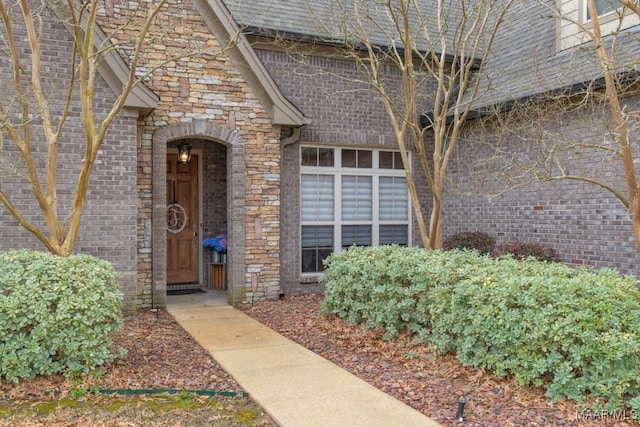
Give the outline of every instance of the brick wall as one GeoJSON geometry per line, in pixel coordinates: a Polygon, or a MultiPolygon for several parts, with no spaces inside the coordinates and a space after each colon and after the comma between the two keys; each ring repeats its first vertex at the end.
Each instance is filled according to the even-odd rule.
{"type": "MultiPolygon", "coordinates": [[[[468,145],[478,142],[473,139],[461,142],[448,176],[458,184],[446,190],[443,211],[445,236],[464,230],[485,231],[495,236],[498,241],[521,240],[551,245],[567,264],[615,268],[624,273],[640,274],[639,260],[629,216],[622,203],[609,192],[589,184],[572,181],[532,184],[506,192],[501,196],[489,199],[489,194],[495,194],[497,184],[488,182],[485,169],[475,177],[469,165],[480,159],[477,146],[470,150],[468,145]]],[[[395,145],[386,125],[386,116],[374,95],[367,100],[346,97],[348,85],[325,75],[313,73],[281,52],[262,50],[259,54],[284,92],[314,122],[303,129],[301,141],[314,144],[377,146],[374,135],[382,135],[381,139],[390,146],[395,145]]],[[[320,292],[322,287],[313,283],[306,283],[300,278],[299,173],[299,143],[284,148],[282,202],[288,208],[283,211],[282,258],[283,289],[288,293],[320,292]]],[[[545,110],[523,115],[528,121],[527,127],[544,130],[565,141],[601,142],[606,136],[606,109],[595,106],[581,111],[563,112],[545,110]]],[[[579,170],[593,176],[598,176],[624,190],[620,164],[610,158],[604,162],[601,155],[584,152],[580,156],[570,159],[573,173],[579,170]]],[[[334,72],[349,74],[353,72],[348,62],[316,57],[314,63],[334,72]]],[[[430,195],[418,166],[414,163],[423,210],[428,217],[431,204],[430,195]]],[[[498,130],[489,128],[484,137],[485,142],[497,138],[498,130]]],[[[639,99],[628,99],[629,109],[637,109],[639,99]]],[[[420,245],[420,238],[414,222],[413,242],[420,245]]],[[[518,139],[514,138],[513,144],[507,152],[518,152],[518,139]]]]}
{"type": "MultiPolygon", "coordinates": [[[[598,186],[575,180],[564,180],[548,182],[533,182],[511,190],[490,200],[486,196],[510,187],[489,172],[495,171],[494,162],[481,163],[495,154],[483,142],[496,142],[504,139],[504,130],[498,126],[484,128],[485,136],[464,142],[460,145],[456,163],[452,165],[451,176],[456,185],[450,188],[445,201],[445,235],[467,230],[485,231],[496,237],[498,241],[517,240],[546,244],[557,250],[563,262],[570,265],[614,268],[625,274],[640,274],[639,260],[629,213],[622,203],[610,192],[598,186]]],[[[610,123],[605,106],[587,105],[577,111],[559,112],[548,105],[542,109],[530,110],[521,116],[527,126],[511,122],[519,137],[508,136],[502,146],[503,152],[525,160],[539,159],[544,147],[556,146],[561,152],[557,158],[567,174],[596,178],[626,194],[623,169],[620,159],[610,152],[585,149],[586,144],[603,144],[612,139],[606,124],[610,123]],[[566,150],[576,143],[584,144],[579,148],[566,150]]],[[[559,170],[553,162],[547,162],[538,169],[540,176],[558,174],[559,170]]],[[[511,174],[512,183],[527,183],[526,179],[515,179],[524,169],[516,167],[511,174]]],[[[628,109],[637,109],[639,98],[626,99],[628,109]]],[[[532,163],[524,160],[522,165],[532,163]]]]}
{"type": "MultiPolygon", "coordinates": [[[[121,112],[112,125],[100,150],[90,182],[81,227],[73,252],[87,253],[111,262],[121,275],[122,288],[125,294],[124,309],[128,312],[135,307],[136,271],[136,246],[133,238],[136,234],[136,119],[121,112]]],[[[68,63],[71,52],[71,38],[67,30],[47,12],[43,10],[43,74],[54,121],[59,120],[62,103],[66,96],[65,84],[70,74],[68,63]]],[[[70,210],[80,164],[82,160],[84,143],[77,93],[60,141],[58,161],[58,200],[60,208],[60,216],[64,220],[70,210]]],[[[27,219],[41,229],[46,230],[42,216],[26,180],[14,178],[0,178],[2,188],[27,219]]],[[[0,250],[15,248],[30,248],[44,250],[44,246],[31,234],[23,229],[4,207],[0,205],[0,250]]],[[[103,116],[115,100],[114,95],[102,79],[98,78],[95,91],[95,110],[98,116],[103,116]]],[[[38,120],[33,120],[31,139],[39,167],[43,168],[45,164],[45,150],[43,132],[37,127],[38,120]]],[[[3,107],[15,89],[11,80],[1,79],[0,91],[3,95],[3,107]]],[[[9,61],[3,59],[0,63],[0,75],[11,76],[9,61]]],[[[23,30],[17,25],[17,36],[23,50],[28,50],[23,30]]],[[[5,154],[11,150],[9,141],[5,140],[5,154]]],[[[41,180],[45,177],[42,171],[41,180]]]]}
{"type": "MultiPolygon", "coordinates": [[[[301,143],[320,145],[353,146],[377,148],[398,148],[386,113],[378,95],[363,85],[352,81],[360,77],[353,63],[344,59],[319,55],[309,56],[304,64],[290,57],[287,53],[276,50],[259,49],[257,53],[286,97],[292,101],[312,122],[301,129],[300,141],[283,148],[281,204],[284,208],[282,214],[281,256],[282,288],[285,294],[295,294],[322,292],[323,288],[315,279],[301,278],[300,245],[300,211],[299,196],[300,188],[299,149],[301,143]]],[[[398,74],[388,66],[384,71],[390,76],[398,74]]]]}
{"type": "MultiPolygon", "coordinates": [[[[341,145],[390,147],[397,145],[384,108],[378,96],[366,86],[348,80],[361,79],[353,62],[340,58],[333,58],[320,55],[306,57],[304,64],[294,59],[287,53],[275,50],[258,49],[257,53],[285,96],[308,117],[313,121],[302,128],[301,141],[322,144],[336,144],[341,145]]],[[[390,68],[385,68],[385,72],[391,75],[394,71],[390,68]]]]}
{"type": "MultiPolygon", "coordinates": [[[[299,170],[299,143],[380,148],[397,146],[378,96],[362,87],[331,75],[335,72],[347,78],[358,76],[350,61],[318,55],[310,57],[312,68],[295,61],[283,52],[259,48],[258,53],[283,93],[313,121],[302,129],[300,141],[281,149],[279,131],[227,56],[220,54],[220,48],[190,3],[174,0],[167,4],[154,31],[171,42],[158,46],[144,61],[163,59],[190,43],[198,43],[205,53],[170,61],[167,67],[154,72],[147,84],[161,97],[157,108],[150,116],[139,120],[121,113],[109,133],[93,175],[83,225],[76,249],[110,260],[122,274],[127,307],[151,305],[153,286],[163,268],[161,248],[154,237],[154,211],[153,192],[163,187],[156,157],[180,139],[189,139],[202,150],[209,164],[226,164],[225,176],[205,170],[205,233],[215,234],[225,229],[233,236],[230,242],[239,252],[233,254],[231,280],[238,297],[275,298],[280,292],[299,293],[322,291],[317,283],[306,283],[300,279],[299,170]],[[171,127],[161,146],[154,146],[154,134],[171,127]],[[223,203],[227,207],[224,221],[216,221],[223,203]],[[212,193],[212,185],[225,189],[224,196],[212,193]],[[206,131],[193,133],[204,122],[206,131]]],[[[576,182],[536,184],[487,201],[476,182],[465,176],[465,163],[476,154],[462,147],[450,175],[466,182],[465,196],[447,191],[444,208],[445,235],[469,229],[491,232],[500,240],[517,239],[552,245],[568,264],[616,267],[625,272],[638,273],[638,259],[628,215],[621,203],[602,189],[576,182]]],[[[60,204],[69,204],[75,177],[75,166],[80,161],[81,123],[72,117],[61,148],[60,204]]],[[[60,89],[58,82],[68,74],[63,59],[69,53],[70,39],[67,31],[53,20],[46,20],[47,72],[53,88],[60,89]]],[[[0,249],[15,247],[40,247],[35,239],[20,229],[4,208],[0,210],[0,249]]],[[[43,224],[23,183],[13,178],[2,178],[2,184],[30,220],[43,224]]],[[[563,123],[564,131],[584,139],[597,138],[586,117],[578,115],[563,123]]],[[[104,111],[115,98],[102,80],[98,81],[96,111],[104,111]]],[[[601,159],[585,157],[580,160],[581,166],[616,175],[615,165],[603,170],[601,159]]],[[[126,9],[109,2],[110,24],[116,25],[126,9]]],[[[428,190],[421,186],[425,206],[429,205],[428,190]]],[[[0,72],[10,75],[7,62],[1,62],[0,72]]],[[[6,81],[0,82],[2,93],[11,93],[6,81]]],[[[558,125],[557,121],[538,119],[540,123],[558,125]]]]}

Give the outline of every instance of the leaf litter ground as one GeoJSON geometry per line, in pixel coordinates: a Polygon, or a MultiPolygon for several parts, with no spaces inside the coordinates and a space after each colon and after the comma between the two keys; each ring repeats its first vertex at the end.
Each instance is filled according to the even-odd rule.
{"type": "Polygon", "coordinates": [[[322,296],[316,295],[288,296],[281,300],[246,304],[238,307],[250,316],[276,331],[338,365],[383,391],[421,412],[445,426],[478,427],[544,426],[589,427],[628,427],[640,425],[627,410],[609,414],[596,414],[585,411],[575,404],[567,401],[553,402],[546,398],[542,389],[522,387],[510,379],[500,378],[487,372],[462,366],[453,355],[437,355],[426,346],[413,344],[411,337],[405,335],[389,341],[382,340],[383,331],[368,330],[332,316],[319,314],[322,296]],[[464,422],[458,424],[456,416],[460,395],[465,397],[464,422]]]}
{"type": "Polygon", "coordinates": [[[0,426],[85,426],[89,425],[120,426],[165,425],[176,426],[275,426],[274,422],[244,392],[235,380],[219,366],[215,360],[164,311],[139,310],[137,316],[125,318],[122,332],[114,340],[116,348],[126,348],[126,355],[103,369],[76,379],[61,375],[41,376],[15,384],[0,382],[0,426]],[[123,395],[125,390],[180,390],[222,392],[227,395],[199,395],[186,392],[174,394],[155,393],[143,395],[123,395]],[[97,389],[124,391],[115,395],[95,394],[90,391],[97,389]]]}
{"type": "MultiPolygon", "coordinates": [[[[338,365],[445,426],[476,427],[492,426],[638,427],[639,422],[628,419],[631,413],[601,414],[590,421],[582,418],[590,415],[571,402],[552,402],[544,396],[543,390],[521,387],[511,380],[496,377],[490,373],[463,367],[452,355],[437,355],[423,345],[414,345],[408,335],[389,341],[382,340],[382,331],[368,330],[334,317],[319,314],[322,295],[307,295],[242,305],[237,307],[260,322],[338,365]],[[466,398],[465,421],[461,424],[456,421],[457,400],[461,395],[466,398]]],[[[62,375],[44,376],[14,384],[0,383],[0,426],[82,426],[86,425],[125,426],[161,425],[182,426],[275,426],[272,420],[249,398],[238,397],[183,395],[151,395],[118,397],[88,393],[78,398],[78,388],[131,389],[213,390],[233,393],[242,391],[236,381],[164,311],[155,313],[141,310],[138,315],[125,320],[123,332],[116,337],[116,345],[127,350],[127,355],[95,375],[83,375],[81,385],[62,375]],[[39,411],[39,405],[48,404],[53,411],[39,411]],[[74,402],[69,407],[63,402],[74,402]]]]}

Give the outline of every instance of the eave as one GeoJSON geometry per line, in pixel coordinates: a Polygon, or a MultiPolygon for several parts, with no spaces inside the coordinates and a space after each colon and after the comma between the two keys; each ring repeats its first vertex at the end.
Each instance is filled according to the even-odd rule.
{"type": "MultiPolygon", "coordinates": [[[[130,68],[118,54],[115,50],[111,49],[105,55],[103,61],[98,68],[98,71],[116,95],[122,94],[122,90],[126,83],[130,72],[130,68]]],[[[141,116],[146,116],[156,107],[159,100],[159,96],[145,85],[140,83],[132,88],[125,101],[124,108],[138,110],[141,116]]],[[[106,36],[102,30],[96,27],[95,40],[96,38],[96,46],[104,46],[106,36]]]]}
{"type": "MultiPolygon", "coordinates": [[[[128,79],[130,68],[118,54],[115,49],[110,49],[104,54],[102,63],[98,67],[98,72],[105,80],[107,84],[117,97],[121,95],[124,87],[128,79]]],[[[136,110],[142,116],[146,116],[156,107],[160,97],[145,85],[141,83],[134,86],[128,95],[123,106],[123,110],[136,110]]],[[[75,38],[74,30],[65,16],[67,13],[61,4],[53,1],[46,1],[47,5],[64,25],[72,38],[75,38]]],[[[96,49],[102,49],[108,43],[106,35],[97,24],[94,28],[94,45],[96,49]]]]}
{"type": "Polygon", "coordinates": [[[266,110],[272,120],[273,124],[288,127],[298,127],[310,122],[282,93],[251,46],[241,29],[236,23],[228,9],[221,0],[193,0],[194,5],[222,48],[227,47],[227,53],[237,67],[240,73],[253,90],[257,98],[266,110]]]}

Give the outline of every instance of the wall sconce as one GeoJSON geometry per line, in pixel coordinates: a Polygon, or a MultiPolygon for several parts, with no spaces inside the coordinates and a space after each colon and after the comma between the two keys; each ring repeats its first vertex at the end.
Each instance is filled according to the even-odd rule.
{"type": "Polygon", "coordinates": [[[191,158],[191,145],[185,142],[182,142],[178,147],[178,163],[181,164],[186,164],[190,162],[191,158]]]}

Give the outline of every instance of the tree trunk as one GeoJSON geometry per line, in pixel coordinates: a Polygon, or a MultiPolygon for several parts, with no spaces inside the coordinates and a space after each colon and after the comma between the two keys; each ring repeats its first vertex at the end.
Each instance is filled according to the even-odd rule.
{"type": "Polygon", "coordinates": [[[442,246],[442,231],[441,198],[440,194],[436,194],[434,193],[432,198],[433,204],[431,212],[429,230],[428,249],[440,249],[442,246]]]}
{"type": "Polygon", "coordinates": [[[640,199],[639,201],[640,188],[636,190],[635,197],[631,198],[629,205],[629,209],[631,216],[634,233],[637,248],[640,252],[640,199]]]}
{"type": "Polygon", "coordinates": [[[611,68],[611,63],[613,59],[613,52],[608,55],[602,42],[601,29],[594,0],[588,0],[587,5],[593,24],[593,39],[605,82],[605,93],[617,131],[619,150],[624,170],[628,193],[628,208],[631,214],[637,248],[640,250],[640,207],[639,194],[640,186],[638,185],[633,153],[629,136],[629,126],[620,102],[620,96],[614,74],[611,68]]]}

